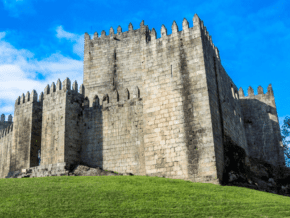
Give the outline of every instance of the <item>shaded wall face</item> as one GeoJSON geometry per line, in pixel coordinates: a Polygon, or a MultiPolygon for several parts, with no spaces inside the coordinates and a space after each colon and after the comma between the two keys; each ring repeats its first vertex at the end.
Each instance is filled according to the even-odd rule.
{"type": "Polygon", "coordinates": [[[142,99],[132,97],[129,100],[117,102],[115,101],[108,104],[104,104],[95,108],[88,108],[84,110],[83,123],[83,143],[81,155],[81,161],[86,165],[115,171],[121,173],[130,172],[136,175],[145,175],[145,161],[144,148],[143,125],[143,108],[142,99]]]}
{"type": "Polygon", "coordinates": [[[240,100],[243,111],[244,119],[244,126],[246,133],[248,145],[249,152],[250,156],[257,158],[262,159],[269,162],[273,164],[285,163],[283,152],[282,143],[276,109],[275,105],[274,98],[266,94],[260,94],[249,98],[247,97],[240,100]]]}
{"type": "Polygon", "coordinates": [[[1,130],[5,129],[13,123],[13,122],[4,121],[0,121],[0,130],[1,130]]]}
{"type": "Polygon", "coordinates": [[[227,145],[228,141],[235,145],[247,150],[247,143],[242,121],[242,112],[239,101],[238,91],[235,85],[224,69],[215,50],[205,34],[202,34],[204,53],[205,57],[206,75],[209,93],[209,99],[211,111],[211,115],[215,148],[216,159],[217,161],[217,167],[219,178],[222,178],[224,173],[224,150],[227,145]]]}
{"type": "Polygon", "coordinates": [[[80,162],[80,158],[81,146],[83,145],[82,141],[81,126],[81,119],[82,103],[84,99],[83,95],[80,94],[70,89],[67,93],[66,97],[65,114],[65,132],[64,145],[65,143],[64,152],[64,162],[74,166],[80,162]]]}
{"type": "Polygon", "coordinates": [[[146,173],[150,175],[167,176],[174,178],[188,178],[195,181],[204,181],[216,177],[215,160],[208,95],[208,91],[204,67],[204,62],[199,29],[194,27],[177,32],[168,36],[164,35],[161,39],[156,39],[153,35],[149,35],[146,40],[137,30],[120,36],[116,36],[118,40],[113,40],[109,38],[87,41],[85,45],[84,75],[85,95],[92,101],[95,95],[102,96],[112,90],[122,91],[125,87],[131,90],[138,85],[143,103],[144,142],[146,173]]]}
{"type": "Polygon", "coordinates": [[[33,118],[32,119],[31,141],[30,158],[30,167],[39,166],[39,157],[38,153],[41,152],[41,140],[42,120],[42,102],[36,102],[38,103],[34,103],[34,105],[32,115],[33,118]]]}

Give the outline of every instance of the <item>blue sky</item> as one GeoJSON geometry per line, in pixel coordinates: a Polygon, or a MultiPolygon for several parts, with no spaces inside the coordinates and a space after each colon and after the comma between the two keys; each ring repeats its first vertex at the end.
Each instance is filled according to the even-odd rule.
{"type": "Polygon", "coordinates": [[[257,95],[257,89],[260,84],[266,93],[267,87],[271,82],[273,87],[280,124],[285,117],[290,114],[290,94],[289,89],[290,73],[290,30],[290,1],[284,0],[273,1],[263,0],[227,0],[223,1],[213,0],[194,1],[150,0],[143,2],[121,0],[100,1],[86,0],[81,1],[51,0],[0,0],[0,16],[1,20],[0,31],[0,114],[4,113],[7,121],[9,113],[14,117],[14,103],[18,96],[34,89],[40,94],[47,84],[56,83],[58,78],[63,82],[67,76],[73,81],[77,80],[79,86],[83,81],[83,61],[84,33],[88,32],[92,38],[95,31],[100,34],[103,29],[108,34],[111,26],[116,30],[119,24],[126,32],[130,21],[135,29],[139,28],[140,23],[143,19],[150,29],[155,28],[159,39],[162,23],[166,26],[171,35],[171,25],[175,19],[181,31],[183,18],[188,19],[190,27],[194,26],[192,20],[195,13],[202,19],[219,51],[223,66],[236,85],[243,88],[246,95],[248,87],[252,85],[257,95]]]}

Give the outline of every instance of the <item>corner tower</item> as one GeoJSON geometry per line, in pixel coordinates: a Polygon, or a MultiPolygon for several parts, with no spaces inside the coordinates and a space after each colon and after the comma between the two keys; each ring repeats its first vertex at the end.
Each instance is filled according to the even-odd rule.
{"type": "Polygon", "coordinates": [[[14,120],[12,133],[13,133],[11,156],[10,171],[15,171],[31,167],[38,166],[38,151],[41,147],[41,134],[42,112],[42,97],[41,95],[39,101],[37,101],[38,96],[36,91],[34,89],[31,94],[28,91],[25,97],[23,93],[21,97],[18,97],[15,103],[14,120]]]}
{"type": "Polygon", "coordinates": [[[258,88],[258,93],[256,96],[252,87],[248,87],[248,96],[245,96],[243,90],[240,88],[239,92],[242,111],[244,118],[244,128],[246,132],[246,136],[249,150],[250,156],[261,159],[265,160],[274,165],[285,165],[285,161],[279,123],[278,118],[274,95],[271,83],[267,89],[267,93],[264,93],[263,89],[260,85],[258,88]]]}
{"type": "Polygon", "coordinates": [[[215,147],[209,91],[210,87],[207,76],[203,42],[202,23],[196,14],[193,19],[194,26],[190,29],[188,21],[184,19],[182,23],[182,30],[180,31],[175,21],[171,24],[172,34],[168,36],[166,27],[162,24],[161,31],[161,38],[157,38],[155,29],[150,30],[142,21],[140,25],[140,29],[134,30],[131,23],[126,33],[119,26],[116,34],[112,27],[108,36],[103,30],[100,38],[96,32],[92,40],[86,32],[85,37],[84,62],[84,85],[86,89],[85,96],[92,102],[95,95],[102,96],[114,90],[122,93],[124,88],[132,89],[137,85],[140,90],[140,96],[143,102],[143,112],[142,119],[144,124],[142,134],[144,139],[145,161],[146,174],[173,178],[190,180],[194,182],[205,182],[218,183],[222,173],[217,173],[216,159],[219,154],[215,154],[215,147]]]}

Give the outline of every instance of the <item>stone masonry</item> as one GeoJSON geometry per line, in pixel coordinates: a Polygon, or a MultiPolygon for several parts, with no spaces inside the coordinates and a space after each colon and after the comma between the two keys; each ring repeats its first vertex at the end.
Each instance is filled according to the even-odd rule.
{"type": "Polygon", "coordinates": [[[103,30],[100,37],[95,32],[93,40],[86,32],[84,38],[84,73],[83,84],[78,88],[76,80],[72,85],[69,78],[46,87],[39,97],[35,90],[18,98],[15,103],[14,122],[6,126],[0,123],[0,178],[8,177],[24,169],[33,172],[37,169],[41,170],[47,166],[56,172],[57,167],[61,167],[60,172],[65,173],[79,164],[125,174],[160,176],[168,178],[182,179],[197,182],[221,184],[225,171],[225,159],[231,155],[229,147],[236,146],[248,156],[261,159],[275,165],[285,166],[282,143],[273,91],[270,84],[265,95],[261,86],[258,90],[258,95],[254,95],[253,89],[249,87],[248,96],[244,96],[243,89],[239,90],[222,66],[218,50],[214,45],[203,23],[195,14],[193,20],[194,27],[190,28],[187,20],[183,19],[181,32],[174,20],[172,27],[172,34],[168,36],[166,26],[161,26],[161,38],[157,39],[155,29],[150,30],[142,21],[139,29],[134,30],[131,23],[127,32],[123,32],[121,27],[117,27],[117,33],[111,28],[108,35],[103,30]]]}

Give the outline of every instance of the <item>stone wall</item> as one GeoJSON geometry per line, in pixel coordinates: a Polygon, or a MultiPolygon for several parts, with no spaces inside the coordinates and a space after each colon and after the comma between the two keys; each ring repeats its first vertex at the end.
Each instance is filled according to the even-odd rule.
{"type": "Polygon", "coordinates": [[[13,130],[13,137],[12,146],[10,160],[10,171],[14,171],[18,169],[26,168],[36,166],[38,160],[34,158],[37,156],[37,151],[40,146],[40,141],[36,142],[37,139],[40,139],[40,130],[35,128],[35,122],[38,118],[41,113],[41,99],[39,103],[37,100],[37,94],[34,89],[31,94],[31,96],[29,92],[24,96],[24,94],[16,100],[15,105],[14,117],[13,130]]]}
{"type": "Polygon", "coordinates": [[[76,81],[73,85],[73,90],[71,90],[71,83],[68,77],[62,84],[59,79],[56,86],[53,82],[50,88],[48,85],[45,90],[43,105],[42,135],[41,154],[41,165],[47,165],[65,162],[69,164],[78,163],[82,141],[79,122],[80,122],[78,114],[80,113],[82,103],[84,98],[82,94],[78,92],[76,81]]]}
{"type": "Polygon", "coordinates": [[[85,34],[84,77],[85,95],[92,102],[94,95],[103,96],[108,90],[123,90],[125,86],[131,89],[136,85],[140,88],[143,105],[144,139],[146,173],[150,175],[167,176],[172,178],[189,179],[195,181],[208,181],[216,177],[214,146],[207,83],[199,22],[196,15],[194,27],[190,29],[188,22],[184,19],[182,26],[182,31],[178,31],[178,26],[173,22],[171,35],[167,35],[167,29],[162,25],[161,32],[161,38],[157,39],[155,29],[151,30],[141,22],[140,29],[136,30],[129,24],[129,32],[122,32],[119,27],[116,35],[112,28],[109,35],[105,35],[104,31],[100,38],[95,32],[94,39],[90,39],[89,34],[85,34]]]}
{"type": "Polygon", "coordinates": [[[8,127],[13,123],[12,121],[12,117],[11,113],[8,117],[8,121],[5,121],[5,115],[3,114],[1,115],[0,126],[0,130],[2,130],[8,127]]]}
{"type": "Polygon", "coordinates": [[[222,179],[224,167],[224,148],[230,141],[244,149],[248,155],[246,136],[243,126],[243,118],[237,88],[222,66],[218,49],[213,45],[212,39],[202,21],[201,22],[201,32],[205,62],[206,75],[208,86],[208,90],[211,113],[211,120],[213,128],[215,151],[215,155],[218,177],[222,179]]]}
{"type": "Polygon", "coordinates": [[[144,148],[143,125],[143,103],[141,98],[138,97],[139,90],[137,87],[135,90],[130,92],[128,91],[119,93],[116,91],[105,96],[102,102],[102,105],[99,104],[99,99],[95,100],[94,108],[88,108],[89,102],[85,103],[86,105],[83,115],[83,136],[83,143],[81,155],[82,162],[87,166],[98,167],[105,169],[112,170],[122,173],[130,172],[140,175],[145,175],[145,161],[144,148]]]}
{"type": "Polygon", "coordinates": [[[5,129],[0,130],[0,178],[5,178],[5,176],[9,173],[10,167],[10,159],[12,146],[13,136],[13,124],[11,125],[5,129]]]}
{"type": "Polygon", "coordinates": [[[258,93],[256,96],[252,87],[249,87],[248,92],[248,96],[244,96],[244,93],[242,89],[239,90],[240,94],[240,100],[242,108],[244,119],[244,128],[246,132],[247,139],[249,152],[250,156],[260,159],[265,160],[272,164],[280,164],[285,165],[285,161],[284,157],[282,141],[275,102],[273,91],[271,85],[269,84],[267,93],[265,95],[262,87],[258,87],[258,93]]]}
{"type": "Polygon", "coordinates": [[[241,147],[240,153],[255,155],[276,162],[280,159],[284,160],[274,98],[272,94],[244,97],[238,94],[237,88],[222,66],[217,48],[213,44],[211,38],[201,20],[195,15],[193,19],[194,26],[190,28],[187,20],[183,19],[181,32],[174,21],[172,25],[172,34],[168,36],[166,26],[161,26],[161,38],[157,39],[155,29],[150,30],[142,21],[139,29],[135,30],[130,23],[128,32],[123,32],[119,26],[116,35],[111,27],[109,36],[103,31],[100,38],[95,32],[93,40],[85,33],[84,68],[84,83],[78,92],[76,81],[72,86],[68,77],[62,84],[59,79],[56,85],[47,86],[37,102],[37,92],[32,92],[31,101],[29,92],[16,100],[13,127],[13,131],[0,139],[1,163],[2,175],[25,168],[38,166],[37,152],[41,149],[41,165],[46,166],[59,163],[65,163],[69,166],[80,164],[139,175],[161,176],[171,178],[189,180],[193,182],[204,182],[219,183],[223,178],[226,157],[233,153],[231,148],[241,147]],[[256,124],[247,125],[256,121],[256,124]]]}

